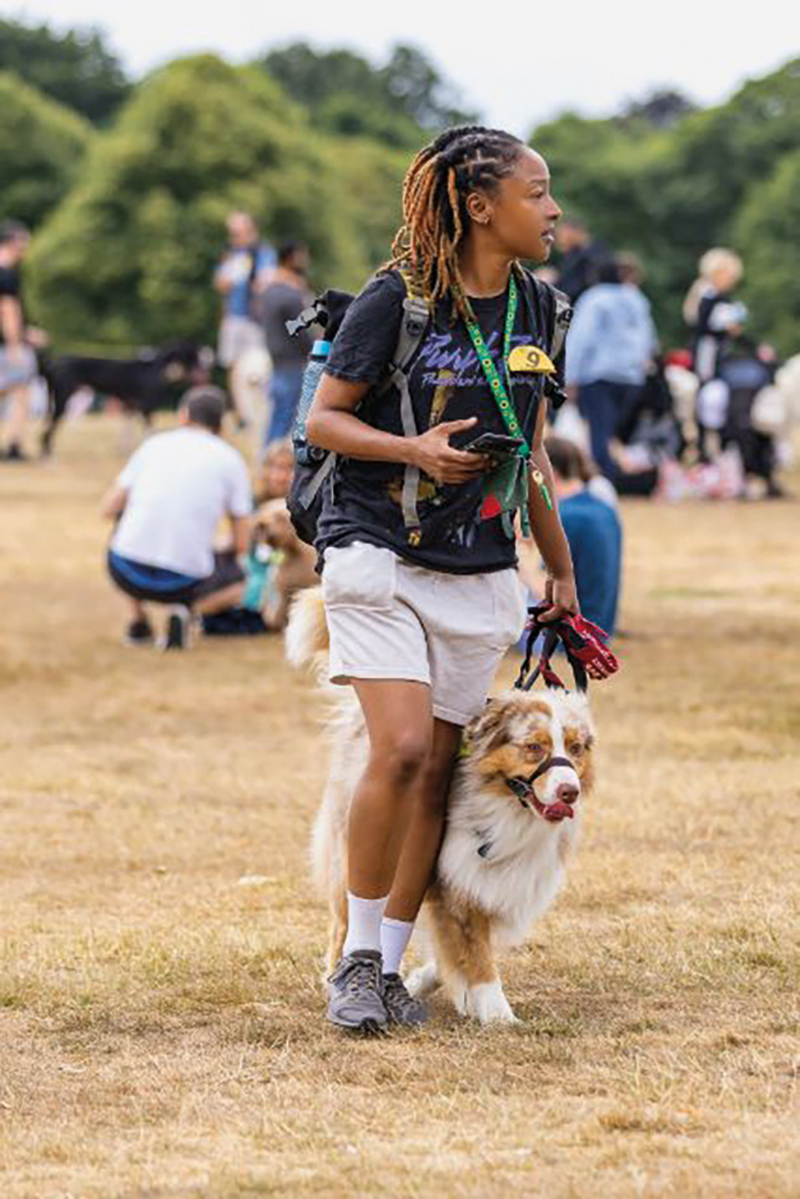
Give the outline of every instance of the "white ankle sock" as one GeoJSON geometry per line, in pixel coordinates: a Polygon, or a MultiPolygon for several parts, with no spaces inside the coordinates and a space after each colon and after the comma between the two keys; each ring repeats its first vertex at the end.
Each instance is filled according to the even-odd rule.
{"type": "Polygon", "coordinates": [[[362,898],[348,892],[348,930],[343,950],[345,955],[357,950],[369,950],[381,952],[381,923],[386,905],[388,901],[388,896],[377,899],[362,898]]]}
{"type": "Polygon", "coordinates": [[[380,933],[383,962],[383,974],[389,974],[399,973],[400,963],[414,929],[414,922],[405,921],[384,917],[382,921],[380,933]]]}

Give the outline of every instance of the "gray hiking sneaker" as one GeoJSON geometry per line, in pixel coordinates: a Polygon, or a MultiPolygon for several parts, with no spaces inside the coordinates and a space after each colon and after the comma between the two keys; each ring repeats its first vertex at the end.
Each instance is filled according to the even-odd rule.
{"type": "Polygon", "coordinates": [[[343,957],[329,979],[329,999],[328,1018],[331,1023],[344,1028],[365,1032],[376,1032],[384,1030],[389,1020],[383,998],[383,978],[381,968],[381,954],[375,951],[357,950],[343,957]]]}
{"type": "Polygon", "coordinates": [[[417,1027],[425,1023],[428,1019],[428,1010],[422,1002],[412,997],[399,973],[391,973],[383,976],[383,987],[384,1001],[390,1024],[412,1027],[417,1027]]]}

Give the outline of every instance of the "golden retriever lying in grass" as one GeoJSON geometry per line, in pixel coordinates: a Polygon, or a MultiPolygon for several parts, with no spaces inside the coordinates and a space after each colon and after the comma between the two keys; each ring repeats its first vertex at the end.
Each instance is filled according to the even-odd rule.
{"type": "MultiPolygon", "coordinates": [[[[481,1023],[517,1020],[503,992],[495,956],[497,950],[523,943],[534,920],[546,911],[564,881],[567,861],[576,844],[582,823],[583,801],[592,786],[592,721],[586,694],[554,690],[525,692],[515,689],[488,701],[484,713],[465,729],[465,750],[456,767],[450,793],[447,825],[435,872],[424,906],[431,950],[429,959],[406,980],[410,991],[421,998],[443,983],[461,1015],[476,1017],[481,1023]]],[[[337,709],[328,724],[332,746],[329,776],[314,829],[312,850],[315,878],[331,902],[330,969],[339,961],[346,934],[346,826],[353,791],[368,759],[368,737],[360,708],[351,690],[336,688],[337,709]]],[[[296,666],[316,664],[322,675],[328,641],[321,592],[317,589],[305,593],[294,604],[287,631],[287,657],[296,666]]]]}

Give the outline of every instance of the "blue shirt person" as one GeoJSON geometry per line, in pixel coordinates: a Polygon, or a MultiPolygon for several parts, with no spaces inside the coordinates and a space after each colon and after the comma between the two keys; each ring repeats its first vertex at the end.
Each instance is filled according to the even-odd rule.
{"type": "Polygon", "coordinates": [[[546,447],[553,467],[562,523],[570,546],[582,615],[597,624],[610,636],[615,632],[620,591],[623,539],[621,522],[615,508],[592,490],[582,453],[574,444],[561,438],[551,437],[546,440],[546,447]]]}

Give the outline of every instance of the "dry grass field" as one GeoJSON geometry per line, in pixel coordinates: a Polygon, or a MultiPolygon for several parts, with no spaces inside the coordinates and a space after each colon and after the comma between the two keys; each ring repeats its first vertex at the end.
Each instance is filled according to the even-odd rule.
{"type": "Polygon", "coordinates": [[[308,681],[289,672],[276,638],[203,643],[184,656],[121,648],[119,605],[104,577],[98,499],[118,467],[115,423],[92,418],[66,429],[52,464],[0,467],[2,595],[0,654],[0,1194],[3,1199],[74,1199],[295,1196],[484,1197],[795,1197],[800,1195],[798,964],[800,873],[800,572],[797,503],[625,508],[627,544],[621,676],[593,690],[600,734],[598,787],[566,891],[506,969],[509,997],[524,1021],[518,1028],[485,1031],[461,1021],[438,999],[427,1030],[373,1041],[348,1039],[326,1026],[318,983],[326,917],[307,882],[306,841],[326,766],[319,701],[308,681]]]}

